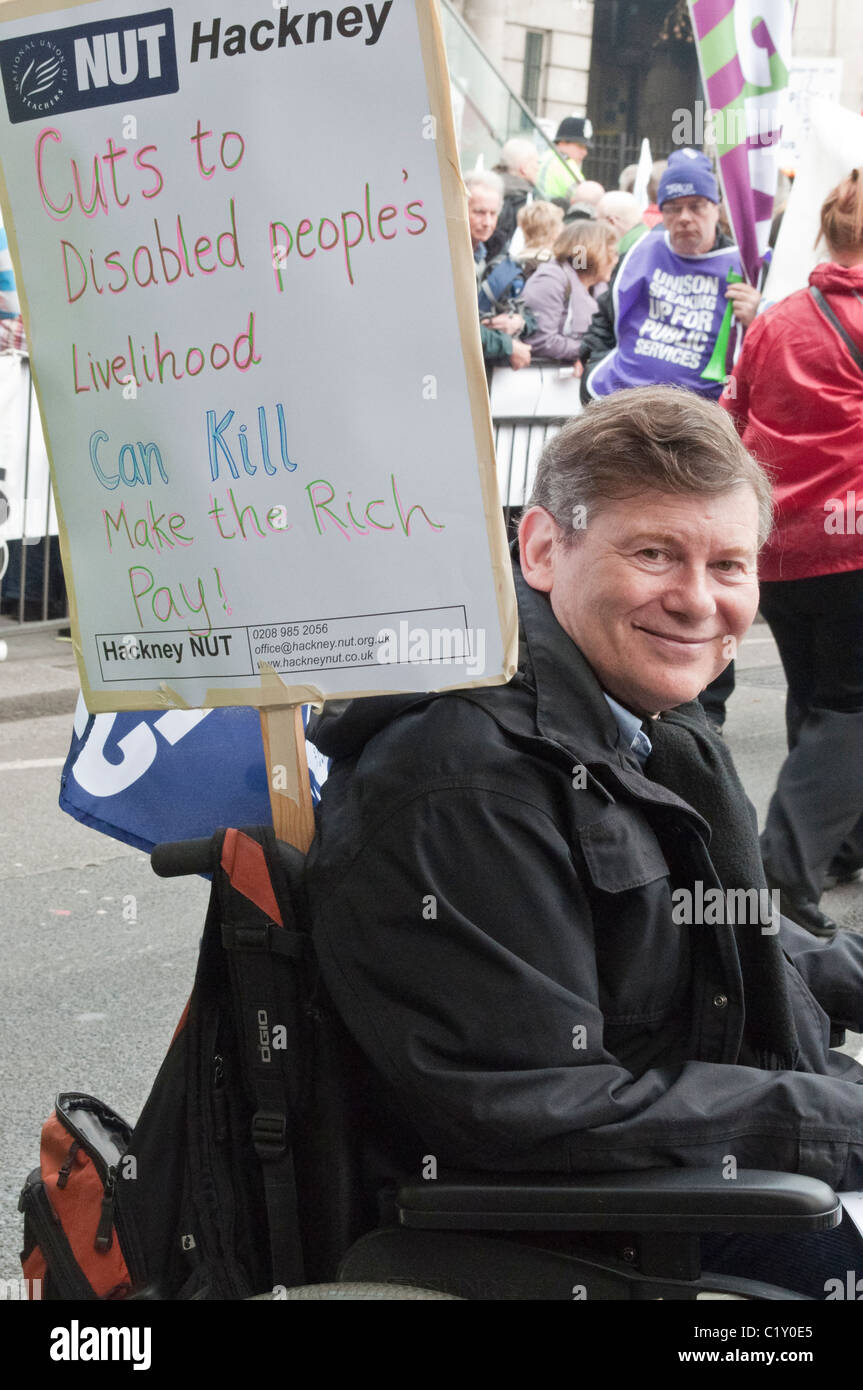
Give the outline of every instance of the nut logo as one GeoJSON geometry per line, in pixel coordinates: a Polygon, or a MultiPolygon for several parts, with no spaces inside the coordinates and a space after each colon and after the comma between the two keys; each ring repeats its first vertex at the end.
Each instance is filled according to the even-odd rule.
{"type": "Polygon", "coordinates": [[[9,78],[22,106],[34,115],[40,115],[51,111],[61,103],[68,87],[69,71],[63,49],[50,38],[42,36],[28,39],[21,44],[11,61],[9,72],[9,78]]]}
{"type": "Polygon", "coordinates": [[[0,68],[10,121],[16,123],[119,102],[127,103],[176,92],[179,87],[172,11],[168,9],[46,30],[0,42],[0,68]]]}

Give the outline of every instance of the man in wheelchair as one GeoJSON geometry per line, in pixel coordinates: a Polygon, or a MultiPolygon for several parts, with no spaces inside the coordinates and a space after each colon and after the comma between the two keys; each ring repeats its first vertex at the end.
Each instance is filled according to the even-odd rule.
{"type": "MultiPolygon", "coordinates": [[[[708,726],[696,697],[731,660],[758,607],[757,553],[771,525],[770,483],[718,406],[679,389],[641,388],[598,400],[547,444],[512,556],[521,623],[519,672],[506,686],[328,704],[309,734],[332,762],[308,876],[316,951],[335,1006],[376,1072],[394,1116],[394,1142],[410,1155],[415,1179],[461,1168],[499,1174],[633,1174],[650,1169],[708,1169],[732,1188],[739,1171],[764,1168],[821,1179],[839,1191],[863,1188],[863,1068],[830,1047],[846,1027],[863,1032],[863,941],[848,932],[825,944],[786,918],[763,878],[754,816],[723,741],[708,726]]],[[[844,1273],[856,1250],[847,1220],[839,1230],[817,1235],[711,1236],[702,1247],[710,1270],[747,1273],[822,1298],[826,1274],[844,1273]]]]}

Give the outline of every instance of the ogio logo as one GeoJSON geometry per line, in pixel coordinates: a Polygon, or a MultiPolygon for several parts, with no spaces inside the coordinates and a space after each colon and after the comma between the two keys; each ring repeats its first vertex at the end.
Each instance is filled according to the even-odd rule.
{"type": "Polygon", "coordinates": [[[262,1063],[270,1063],[271,1059],[270,1038],[269,1022],[267,1012],[263,1009],[259,1009],[257,1013],[258,1035],[258,1043],[257,1048],[262,1063]]]}
{"type": "Polygon", "coordinates": [[[172,10],[166,10],[91,23],[0,42],[0,65],[10,122],[16,123],[71,111],[122,102],[129,102],[178,91],[178,81],[172,10]]]}

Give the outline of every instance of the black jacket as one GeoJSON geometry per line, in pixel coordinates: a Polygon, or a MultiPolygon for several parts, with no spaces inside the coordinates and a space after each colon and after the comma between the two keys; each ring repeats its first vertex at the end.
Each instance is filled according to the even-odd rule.
{"type": "Polygon", "coordinates": [[[829,1021],[859,1030],[863,1024],[863,939],[843,932],[828,946],[783,920],[783,942],[801,1054],[798,1071],[771,1071],[741,1064],[745,1008],[737,950],[731,928],[673,925],[671,894],[674,884],[716,881],[704,842],[708,827],[682,800],[645,777],[627,748],[591,669],[554,617],[546,596],[530,589],[515,570],[524,639],[519,674],[508,686],[440,695],[363,700],[329,707],[310,732],[321,749],[336,759],[324,791],[318,834],[310,856],[309,879],[316,945],[328,988],[347,1025],[388,1086],[400,1114],[442,1164],[486,1169],[567,1171],[720,1164],[732,1154],[740,1165],[804,1172],[843,1188],[863,1187],[863,1072],[852,1059],[829,1051],[829,1021]]]}

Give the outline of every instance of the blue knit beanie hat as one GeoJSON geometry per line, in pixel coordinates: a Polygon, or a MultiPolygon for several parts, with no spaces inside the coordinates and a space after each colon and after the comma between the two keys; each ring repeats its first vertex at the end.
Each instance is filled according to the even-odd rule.
{"type": "Polygon", "coordinates": [[[664,202],[675,198],[689,196],[702,196],[714,203],[719,203],[721,197],[717,181],[708,155],[691,148],[685,148],[671,153],[659,185],[657,204],[661,208],[664,202]]]}

